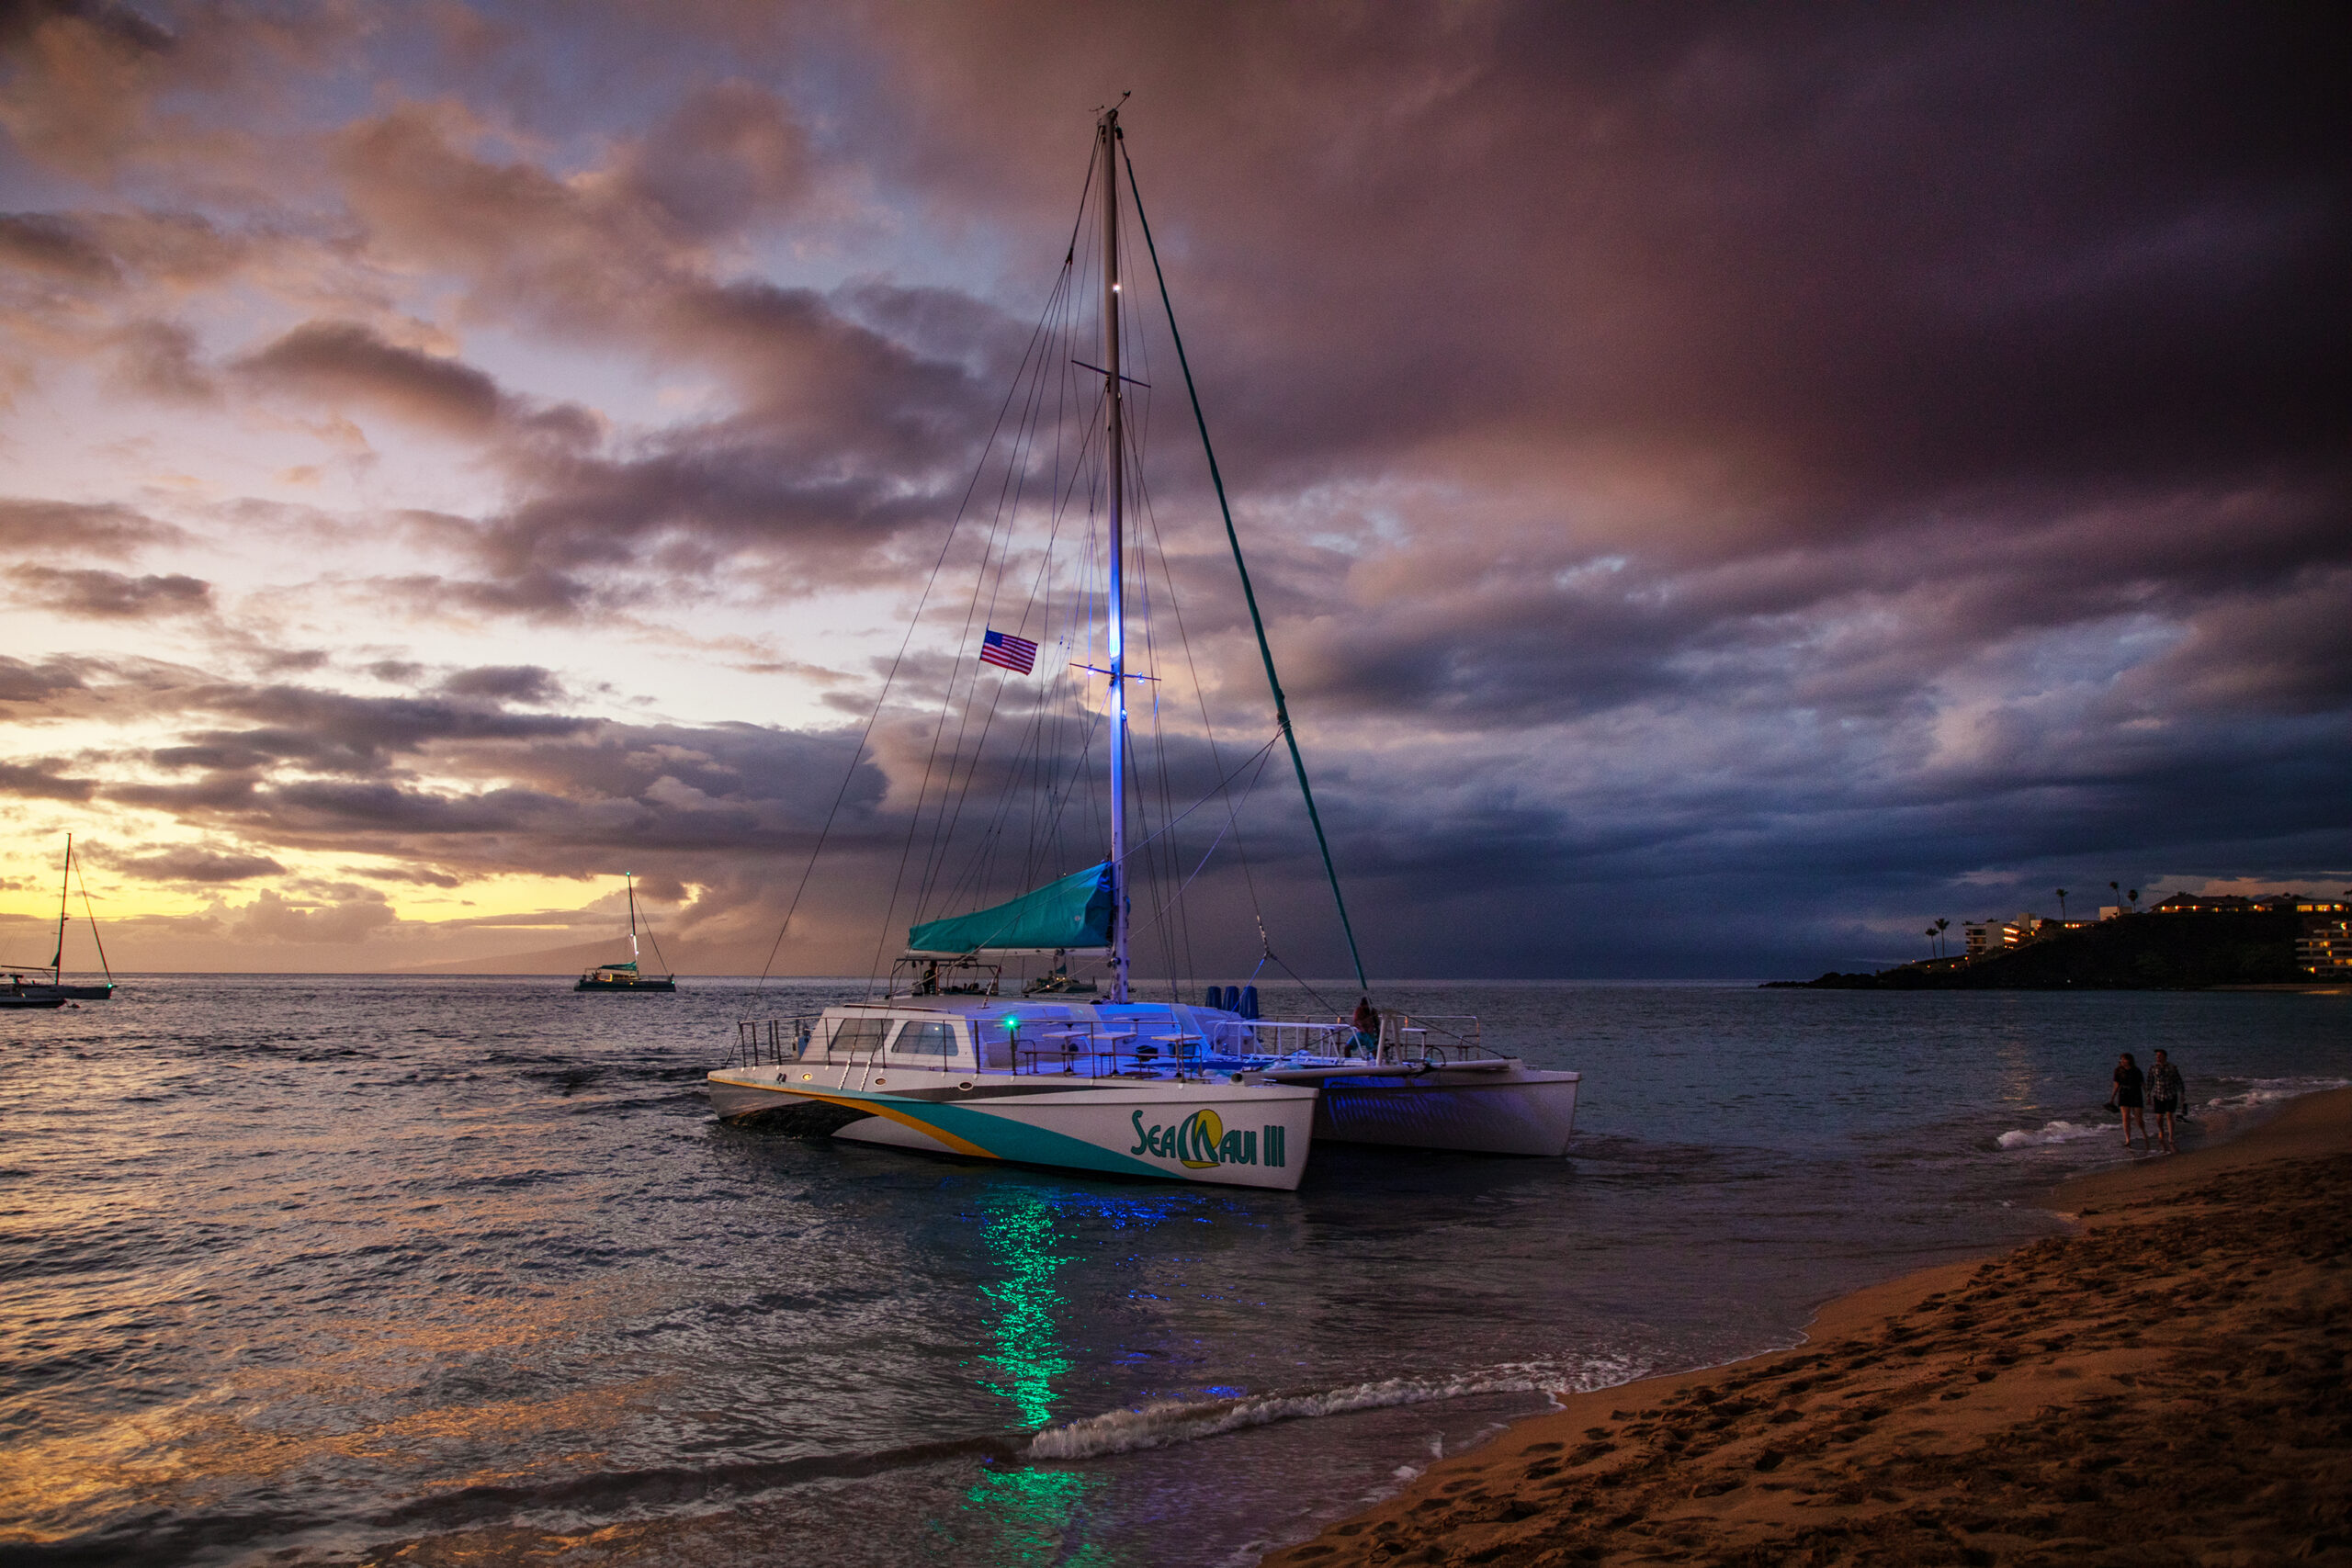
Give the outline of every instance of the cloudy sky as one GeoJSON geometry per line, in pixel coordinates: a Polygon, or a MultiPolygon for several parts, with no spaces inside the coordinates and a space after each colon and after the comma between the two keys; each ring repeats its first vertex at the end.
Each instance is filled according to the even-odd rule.
{"type": "MultiPolygon", "coordinates": [[[[701,970],[758,969],[831,812],[833,828],[778,968],[863,973],[877,942],[941,686],[905,678],[876,705],[1068,245],[1098,107],[1128,91],[1125,122],[1369,964],[1385,976],[1797,975],[1917,955],[1927,921],[2105,904],[2124,887],[2352,887],[2352,288],[2345,22],[2327,6],[1182,6],[34,3],[0,10],[0,957],[43,958],[62,834],[74,831],[117,967],[371,970],[608,942],[620,870],[639,873],[672,957],[701,970]]],[[[1229,753],[1270,734],[1261,681],[1180,405],[1160,384],[1152,482],[1203,689],[1229,753]]],[[[1246,841],[1275,949],[1306,972],[1344,966],[1297,812],[1268,784],[1246,841]]],[[[1190,919],[1211,979],[1260,947],[1228,861],[1213,863],[1190,919]]],[[[944,670],[956,634],[934,615],[913,646],[944,670]]]]}

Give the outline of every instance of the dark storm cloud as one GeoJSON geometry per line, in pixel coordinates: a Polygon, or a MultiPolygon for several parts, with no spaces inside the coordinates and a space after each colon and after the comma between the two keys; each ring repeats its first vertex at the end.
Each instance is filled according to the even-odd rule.
{"type": "Polygon", "coordinates": [[[122,557],[142,547],[185,541],[187,536],[177,527],[157,521],[120,503],[82,503],[19,498],[0,498],[0,549],[40,555],[71,554],[122,557]]]}
{"type": "Polygon", "coordinates": [[[26,565],[15,568],[8,576],[18,604],[37,607],[51,614],[99,619],[143,619],[209,612],[212,606],[210,583],[181,574],[131,576],[99,570],[68,570],[26,565]]]}
{"type": "Polygon", "coordinates": [[[563,699],[563,688],[552,672],[539,666],[484,666],[455,672],[442,680],[439,687],[449,695],[545,705],[563,699]]]}
{"type": "Polygon", "coordinates": [[[286,873],[285,865],[268,856],[209,850],[187,845],[152,854],[113,858],[111,868],[149,881],[215,885],[233,883],[286,873]]]}
{"type": "Polygon", "coordinates": [[[251,767],[292,761],[320,772],[365,776],[383,772],[396,756],[412,753],[439,742],[509,742],[578,733],[592,727],[593,721],[576,717],[509,714],[495,706],[465,701],[414,697],[363,697],[313,688],[281,684],[253,688],[220,685],[183,694],[187,706],[244,719],[252,728],[199,731],[188,737],[192,745],[210,749],[232,767],[251,767]]]}
{"type": "Polygon", "coordinates": [[[84,285],[110,285],[119,280],[119,272],[109,251],[70,216],[43,213],[0,213],[0,265],[41,274],[57,280],[84,285]]]}
{"type": "Polygon", "coordinates": [[[174,322],[150,320],[131,322],[115,334],[118,349],[117,383],[130,391],[164,401],[195,405],[212,403],[220,397],[219,389],[207,367],[201,363],[195,333],[185,326],[174,322]]]}
{"type": "Polygon", "coordinates": [[[238,370],[260,382],[290,390],[368,402],[415,422],[435,425],[462,435],[484,434],[502,413],[503,400],[494,379],[470,367],[391,344],[363,323],[313,321],[298,327],[238,363],[238,370]]]}
{"type": "MultiPolygon", "coordinates": [[[[688,192],[755,186],[763,203],[790,203],[804,184],[799,134],[774,96],[737,84],[694,96],[673,120],[594,182],[563,182],[535,164],[488,160],[465,147],[461,129],[424,106],[406,107],[345,130],[336,158],[353,204],[386,254],[467,276],[478,309],[519,314],[554,332],[719,376],[737,401],[729,415],[662,433],[626,455],[596,454],[580,443],[514,449],[507,459],[525,499],[484,524],[479,547],[502,578],[538,582],[511,606],[534,614],[578,607],[581,569],[623,563],[659,544],[691,570],[745,548],[854,555],[936,517],[960,483],[1022,336],[999,311],[976,300],[867,283],[842,296],[714,274],[705,249],[718,210],[688,192]]],[[[487,422],[497,394],[486,385],[470,389],[469,416],[487,422]]],[[[741,227],[747,213],[729,208],[729,227],[741,227]]]]}
{"type": "Polygon", "coordinates": [[[40,704],[64,694],[86,690],[85,672],[75,660],[49,660],[38,665],[0,655],[0,703],[40,704]]]}
{"type": "Polygon", "coordinates": [[[69,764],[55,759],[34,759],[22,761],[0,761],[0,794],[24,798],[81,801],[90,799],[96,787],[95,779],[72,776],[59,771],[69,764]]]}

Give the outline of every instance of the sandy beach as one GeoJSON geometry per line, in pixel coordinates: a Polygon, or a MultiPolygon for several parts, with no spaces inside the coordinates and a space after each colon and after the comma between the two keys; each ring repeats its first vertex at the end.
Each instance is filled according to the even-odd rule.
{"type": "Polygon", "coordinates": [[[1392,1499],[1264,1560],[1282,1568],[1392,1563],[1575,1564],[1685,1561],[1744,1563],[2352,1563],[2352,1089],[2307,1096],[2237,1141],[2177,1156],[2145,1159],[2060,1186],[2048,1200],[2075,1227],[1990,1260],[1934,1268],[1825,1306],[1800,1348],[1719,1368],[1563,1397],[1563,1409],[1520,1423],[1486,1446],[1435,1464],[1392,1499]]]}

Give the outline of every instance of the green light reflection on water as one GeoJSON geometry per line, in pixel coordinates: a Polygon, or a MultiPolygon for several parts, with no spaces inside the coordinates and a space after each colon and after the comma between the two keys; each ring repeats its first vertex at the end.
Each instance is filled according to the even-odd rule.
{"type": "Polygon", "coordinates": [[[979,1285],[979,1293],[991,1310],[991,1354],[987,1358],[998,1375],[981,1380],[983,1387],[1009,1401],[1018,1413],[1020,1427],[1034,1430],[1051,1421],[1054,1400],[1053,1380],[1071,1369],[1057,1339],[1053,1312],[1063,1301],[1053,1281],[1064,1263],[1050,1206],[1035,1194],[1016,1190],[989,1195],[980,1228],[983,1241],[1003,1268],[1001,1279],[979,1285]]]}
{"type": "Polygon", "coordinates": [[[1091,1494],[1108,1483],[1106,1477],[1067,1470],[1011,1468],[989,1471],[965,1494],[966,1506],[987,1521],[990,1551],[980,1560],[991,1563],[1052,1562],[1072,1568],[1107,1568],[1126,1559],[1100,1542],[1082,1542],[1071,1549],[1066,1545],[1067,1532],[1091,1494]]]}
{"type": "MultiPolygon", "coordinates": [[[[1058,1337],[1056,1314],[1064,1301],[1054,1281],[1066,1262],[1052,1206],[1036,1194],[1014,1190],[992,1192],[983,1201],[979,1235],[1001,1271],[997,1279],[978,1285],[988,1324],[988,1350],[980,1386],[1011,1404],[1021,1429],[1041,1428],[1053,1419],[1056,1379],[1072,1370],[1058,1337]]],[[[1091,1495],[1109,1483],[1107,1477],[1087,1472],[1017,1465],[986,1469],[963,1497],[967,1522],[981,1526],[980,1538],[956,1540],[956,1552],[965,1560],[993,1564],[1049,1562],[1075,1568],[1107,1568],[1126,1559],[1098,1542],[1069,1543],[1067,1539],[1091,1495]]],[[[963,1536],[966,1529],[948,1526],[951,1536],[963,1536]]]]}

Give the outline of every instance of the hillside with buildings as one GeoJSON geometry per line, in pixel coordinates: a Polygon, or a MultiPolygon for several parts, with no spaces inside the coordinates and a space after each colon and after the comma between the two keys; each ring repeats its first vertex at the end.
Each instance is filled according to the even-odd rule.
{"type": "Polygon", "coordinates": [[[2352,983],[2352,904],[2289,894],[2256,899],[2178,894],[2148,910],[2109,909],[2098,920],[2064,921],[2027,914],[2008,922],[1968,921],[1962,955],[1922,961],[1871,974],[1830,973],[1806,982],[1773,982],[1774,986],[1864,989],[2086,988],[2137,989],[2352,983]]]}

